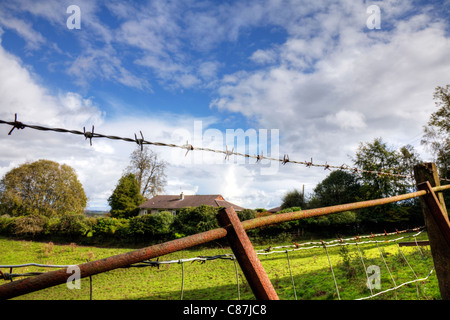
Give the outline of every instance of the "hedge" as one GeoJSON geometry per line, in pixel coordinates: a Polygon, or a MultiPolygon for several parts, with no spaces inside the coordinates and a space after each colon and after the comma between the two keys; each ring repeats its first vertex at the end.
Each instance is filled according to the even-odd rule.
{"type": "MultiPolygon", "coordinates": [[[[139,241],[159,241],[182,237],[198,233],[219,227],[216,216],[219,208],[203,205],[198,207],[183,208],[175,217],[168,211],[128,218],[99,217],[97,218],[74,214],[51,218],[36,214],[26,216],[12,217],[6,215],[0,216],[0,235],[39,240],[46,239],[65,241],[99,242],[106,241],[134,242],[139,241]]],[[[301,229],[305,229],[318,231],[335,227],[347,227],[355,223],[355,213],[347,212],[340,214],[324,217],[312,218],[288,222],[273,226],[264,227],[248,231],[248,235],[256,237],[273,236],[285,233],[293,233],[301,229]]],[[[269,214],[266,212],[258,212],[247,209],[237,213],[242,221],[269,214]]],[[[281,211],[284,212],[301,210],[299,208],[292,208],[281,211]]]]}

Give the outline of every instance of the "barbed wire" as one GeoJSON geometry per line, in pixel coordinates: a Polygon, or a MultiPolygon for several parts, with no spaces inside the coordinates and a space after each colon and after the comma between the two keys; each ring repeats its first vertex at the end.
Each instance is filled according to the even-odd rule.
{"type": "MultiPolygon", "coordinates": [[[[345,164],[340,165],[332,165],[327,162],[324,164],[314,163],[312,158],[308,161],[291,160],[288,154],[284,154],[282,158],[277,158],[265,156],[263,154],[253,155],[234,151],[227,148],[220,150],[203,147],[198,147],[194,146],[187,141],[185,145],[180,145],[171,143],[157,142],[145,140],[141,130],[139,139],[134,133],[135,139],[111,135],[107,135],[95,132],[93,124],[91,131],[87,131],[83,126],[83,131],[75,130],[71,130],[63,128],[47,127],[39,125],[35,125],[27,124],[17,120],[17,115],[16,113],[14,121],[10,121],[0,120],[0,124],[4,124],[12,126],[8,134],[10,136],[15,129],[19,130],[27,128],[43,131],[51,131],[61,133],[66,133],[84,136],[85,140],[89,139],[89,142],[92,147],[92,139],[97,138],[104,138],[114,140],[119,140],[138,144],[142,150],[144,145],[150,145],[183,149],[186,150],[185,157],[192,150],[203,151],[216,153],[225,155],[225,160],[229,159],[231,155],[255,159],[257,164],[264,160],[275,161],[285,165],[288,163],[303,165],[308,168],[313,167],[323,168],[325,170],[341,170],[350,171],[359,174],[363,174],[376,175],[380,177],[384,176],[394,178],[411,179],[415,178],[410,174],[405,174],[395,173],[393,169],[381,171],[375,170],[367,170],[349,166],[345,164]]],[[[450,179],[441,178],[441,180],[450,182],[450,179]]]]}

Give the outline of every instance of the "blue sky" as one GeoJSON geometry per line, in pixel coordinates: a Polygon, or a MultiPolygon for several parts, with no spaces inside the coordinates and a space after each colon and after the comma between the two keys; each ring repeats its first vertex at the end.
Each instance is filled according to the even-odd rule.
{"type": "MultiPolygon", "coordinates": [[[[450,71],[449,1],[408,1],[404,0],[370,1],[343,0],[327,1],[92,1],[21,0],[0,3],[0,119],[9,120],[18,112],[20,121],[77,129],[94,124],[97,132],[132,137],[141,130],[147,140],[181,144],[194,140],[195,123],[201,123],[203,133],[210,129],[225,134],[227,130],[274,130],[280,139],[272,139],[273,150],[300,161],[312,159],[318,163],[349,164],[359,144],[381,136],[390,146],[398,148],[411,143],[426,161],[430,156],[420,143],[422,129],[434,108],[432,97],[435,86],[448,84],[450,71]],[[80,29],[68,29],[66,23],[71,14],[65,11],[71,4],[80,7],[80,29]],[[380,9],[380,29],[369,28],[367,22],[373,12],[366,12],[372,4],[380,9]]],[[[221,155],[184,156],[183,150],[153,147],[163,160],[168,161],[166,193],[221,194],[229,201],[251,208],[278,206],[285,192],[305,185],[308,193],[328,174],[321,169],[293,166],[272,167],[268,164],[241,163],[235,159],[224,163],[221,155]],[[270,174],[261,171],[265,166],[273,169],[270,174]]],[[[44,158],[66,163],[75,168],[89,198],[89,208],[102,208],[128,163],[129,155],[136,146],[124,142],[95,140],[92,147],[79,137],[24,130],[7,137],[8,127],[0,127],[0,143],[4,150],[0,156],[0,175],[24,162],[44,158]]],[[[227,145],[216,142],[215,147],[223,150],[227,145]]],[[[198,142],[206,146],[209,142],[204,138],[198,142]]]]}

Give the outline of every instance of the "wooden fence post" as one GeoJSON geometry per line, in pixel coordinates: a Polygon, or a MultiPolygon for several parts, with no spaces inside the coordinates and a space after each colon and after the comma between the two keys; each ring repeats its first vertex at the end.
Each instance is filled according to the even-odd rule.
{"type": "Polygon", "coordinates": [[[424,163],[414,166],[414,176],[418,189],[427,190],[427,194],[421,197],[424,219],[427,230],[432,255],[436,273],[438,280],[442,300],[450,300],[450,249],[447,241],[449,232],[448,216],[443,196],[442,194],[435,195],[433,191],[428,188],[432,187],[439,186],[440,182],[435,163],[424,163]]]}
{"type": "Polygon", "coordinates": [[[259,259],[246,232],[241,223],[234,209],[232,207],[220,210],[217,216],[220,225],[227,230],[227,238],[231,248],[254,294],[257,300],[279,300],[278,296],[259,259]]]}

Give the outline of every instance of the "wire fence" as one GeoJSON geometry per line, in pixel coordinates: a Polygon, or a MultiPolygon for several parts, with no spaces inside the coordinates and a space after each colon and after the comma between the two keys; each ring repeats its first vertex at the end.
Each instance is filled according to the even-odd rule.
{"type": "MultiPolygon", "coordinates": [[[[144,145],[149,145],[183,149],[186,150],[185,157],[191,151],[195,150],[223,154],[226,160],[232,155],[247,158],[254,158],[258,164],[262,160],[275,161],[285,165],[288,163],[306,166],[308,168],[313,167],[322,168],[325,170],[342,170],[349,171],[360,174],[365,174],[374,175],[382,177],[386,177],[406,179],[414,179],[413,175],[409,174],[397,173],[392,169],[382,171],[374,170],[367,170],[350,166],[345,164],[339,165],[333,165],[326,163],[314,163],[312,158],[308,161],[300,161],[290,159],[288,154],[284,154],[282,158],[277,158],[264,156],[263,153],[256,155],[241,153],[225,148],[225,150],[221,150],[203,147],[198,147],[194,146],[187,141],[185,145],[180,145],[171,143],[157,142],[145,140],[141,130],[139,139],[135,133],[134,138],[130,138],[103,134],[94,132],[94,124],[89,132],[84,126],[83,131],[52,127],[47,127],[39,125],[26,124],[17,120],[17,114],[15,114],[15,121],[10,121],[0,120],[0,124],[13,126],[7,135],[11,135],[15,128],[18,130],[28,128],[41,131],[51,131],[61,133],[66,133],[84,136],[85,140],[89,140],[91,146],[92,140],[98,138],[104,138],[114,140],[119,140],[138,144],[142,149],[144,145]]],[[[444,178],[440,180],[450,182],[450,179],[444,178]]]]}
{"type": "MultiPolygon", "coordinates": [[[[328,249],[340,246],[356,246],[364,275],[367,279],[367,287],[370,291],[370,295],[358,298],[355,300],[362,300],[371,299],[389,292],[393,291],[397,294],[398,289],[404,286],[412,284],[416,284],[417,292],[417,297],[419,300],[419,290],[418,283],[425,283],[433,273],[434,268],[430,268],[429,272],[425,277],[419,278],[405,255],[400,248],[400,241],[413,238],[421,255],[424,256],[417,241],[417,237],[425,231],[424,226],[419,228],[409,229],[388,233],[386,232],[382,233],[351,237],[343,239],[339,238],[328,241],[311,241],[299,243],[295,242],[291,245],[276,246],[272,246],[262,249],[256,250],[257,255],[264,256],[279,255],[286,255],[290,281],[294,298],[296,300],[303,298],[298,294],[299,285],[296,286],[294,274],[296,270],[293,268],[291,263],[292,259],[299,259],[293,253],[302,251],[323,248],[325,252],[334,284],[338,300],[342,300],[338,284],[338,280],[333,268],[328,249]],[[393,286],[381,291],[375,292],[370,284],[369,271],[364,260],[361,250],[364,245],[374,244],[379,251],[380,257],[390,276],[393,286]],[[397,247],[400,255],[414,275],[414,279],[397,284],[394,276],[386,261],[385,255],[378,244],[388,245],[393,242],[397,247]],[[392,236],[397,236],[394,238],[388,238],[392,236]]],[[[124,267],[125,269],[155,267],[159,269],[161,265],[169,265],[174,264],[181,265],[180,299],[183,300],[184,296],[185,282],[185,273],[184,264],[197,262],[203,264],[209,261],[220,260],[226,260],[234,262],[234,268],[237,299],[241,300],[241,291],[239,277],[239,270],[234,254],[227,253],[209,256],[198,256],[194,257],[159,261],[160,259],[144,261],[124,267]]],[[[31,263],[26,263],[22,264],[10,264],[0,265],[0,269],[9,269],[9,273],[0,271],[0,279],[8,281],[12,281],[17,278],[32,277],[46,272],[33,272],[13,273],[13,269],[33,267],[48,268],[68,268],[75,265],[62,265],[31,263]]],[[[93,280],[90,276],[90,298],[92,301],[93,293],[92,284],[93,280]]],[[[334,268],[338,267],[340,263],[335,263],[334,268]]]]}
{"type": "MultiPolygon", "coordinates": [[[[84,127],[82,131],[26,124],[17,120],[17,113],[14,121],[0,120],[0,124],[4,124],[12,126],[8,134],[11,135],[13,131],[28,128],[43,131],[51,131],[61,133],[67,133],[84,136],[92,146],[92,139],[102,138],[125,141],[138,144],[142,149],[144,145],[150,145],[186,149],[185,157],[191,151],[197,150],[224,154],[226,160],[232,155],[255,159],[257,163],[263,160],[276,161],[284,165],[290,163],[302,165],[309,167],[319,167],[325,170],[346,170],[361,174],[373,174],[379,176],[385,176],[393,178],[413,179],[412,175],[396,173],[392,170],[382,171],[363,170],[358,168],[345,165],[338,166],[334,165],[313,163],[313,161],[302,161],[292,160],[285,154],[281,159],[265,156],[263,154],[253,155],[226,150],[219,150],[199,147],[195,147],[187,142],[184,146],[170,143],[146,141],[141,131],[141,139],[134,135],[134,139],[130,138],[101,134],[94,131],[94,125],[89,132],[84,127]]],[[[180,264],[182,269],[181,286],[181,299],[183,299],[184,287],[184,263],[191,262],[198,262],[203,263],[218,259],[234,261],[238,295],[240,300],[239,279],[235,255],[230,254],[198,257],[163,261],[147,259],[137,259],[141,256],[151,256],[156,257],[168,253],[181,250],[182,247],[187,248],[197,244],[203,243],[226,236],[226,231],[222,228],[195,235],[188,239],[179,239],[179,246],[172,244],[171,248],[161,245],[155,246],[154,253],[148,253],[153,250],[143,249],[132,260],[140,262],[127,265],[116,266],[116,264],[104,266],[105,269],[87,272],[91,285],[90,295],[92,299],[92,274],[105,272],[117,268],[130,268],[157,267],[163,264],[180,264]],[[194,238],[199,240],[193,241],[194,238]]],[[[328,249],[339,246],[354,245],[357,249],[367,282],[369,283],[368,272],[363,256],[360,250],[360,245],[374,244],[378,247],[379,241],[374,238],[389,235],[385,233],[373,235],[328,241],[310,242],[288,246],[271,247],[257,251],[258,255],[286,254],[288,267],[295,299],[298,298],[297,291],[291,266],[292,253],[302,250],[310,250],[316,248],[323,248],[327,257],[338,299],[341,299],[336,277],[330,257],[328,249]]],[[[425,191],[419,191],[408,194],[382,199],[373,200],[356,203],[289,213],[255,219],[243,222],[242,226],[246,230],[269,224],[292,220],[344,211],[354,208],[359,208],[394,202],[422,195],[426,193],[425,191]]],[[[398,242],[406,237],[399,237],[385,242],[396,242],[399,252],[414,275],[413,280],[397,284],[386,262],[385,258],[380,249],[380,256],[389,272],[394,286],[382,292],[375,293],[370,286],[370,295],[358,299],[370,299],[388,292],[396,290],[409,284],[415,283],[417,288],[417,297],[419,297],[419,291],[417,283],[427,281],[433,272],[431,268],[427,276],[419,278],[398,245],[398,242]]],[[[71,265],[42,265],[33,263],[18,265],[0,265],[0,268],[9,268],[9,272],[0,272],[0,278],[12,282],[16,278],[38,277],[44,274],[39,272],[13,273],[13,269],[26,267],[67,268],[71,265]]],[[[415,239],[422,231],[411,236],[415,239]]],[[[86,269],[94,266],[86,264],[86,269]]],[[[450,181],[450,179],[440,179],[446,181],[450,181]]],[[[399,235],[403,232],[395,231],[399,235]]]]}

